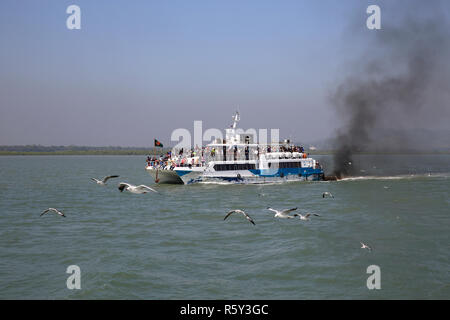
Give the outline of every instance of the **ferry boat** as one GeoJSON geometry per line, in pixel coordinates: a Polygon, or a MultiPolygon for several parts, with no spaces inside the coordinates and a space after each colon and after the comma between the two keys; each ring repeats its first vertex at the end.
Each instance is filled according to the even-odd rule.
{"type": "Polygon", "coordinates": [[[253,143],[254,137],[249,134],[238,134],[236,128],[237,124],[240,119],[239,112],[233,116],[233,125],[226,130],[225,140],[218,139],[202,148],[197,147],[190,150],[172,150],[166,157],[158,159],[148,159],[146,169],[154,179],[156,183],[181,184],[208,183],[276,183],[291,181],[316,181],[324,179],[324,172],[319,162],[308,156],[303,147],[292,145],[288,139],[281,142],[266,144],[253,143]]]}

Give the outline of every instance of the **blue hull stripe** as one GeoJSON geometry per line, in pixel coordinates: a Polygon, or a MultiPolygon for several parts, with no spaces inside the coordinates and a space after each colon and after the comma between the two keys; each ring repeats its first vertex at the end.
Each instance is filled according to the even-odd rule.
{"type": "Polygon", "coordinates": [[[319,175],[323,174],[323,170],[319,169],[307,168],[280,168],[275,171],[270,169],[266,170],[252,169],[248,171],[250,171],[254,174],[258,176],[265,177],[280,177],[281,175],[285,176],[290,175],[296,175],[307,176],[305,177],[312,175],[319,175]]]}
{"type": "MultiPolygon", "coordinates": [[[[292,175],[297,175],[302,176],[307,178],[308,176],[316,175],[318,179],[323,174],[323,170],[319,169],[307,168],[280,168],[276,170],[270,169],[265,170],[255,169],[248,170],[253,174],[258,177],[282,177],[292,175]]],[[[215,178],[219,178],[228,181],[240,181],[244,179],[234,177],[216,176],[215,178]]],[[[194,171],[186,170],[176,170],[176,173],[181,177],[194,171]]],[[[197,180],[196,178],[192,180],[197,180]]]]}
{"type": "Polygon", "coordinates": [[[194,171],[184,170],[176,170],[176,172],[180,177],[186,174],[188,174],[194,171]]]}

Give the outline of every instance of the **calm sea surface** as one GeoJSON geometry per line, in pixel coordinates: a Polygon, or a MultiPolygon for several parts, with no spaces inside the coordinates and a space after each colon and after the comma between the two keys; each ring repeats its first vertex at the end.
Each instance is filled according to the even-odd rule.
{"type": "MultiPolygon", "coordinates": [[[[156,185],[160,193],[139,195],[119,192],[116,185],[122,181],[134,184],[153,184],[152,178],[144,171],[145,156],[3,156],[0,161],[0,299],[312,299],[450,299],[450,155],[402,155],[380,156],[355,156],[354,163],[359,166],[360,177],[334,182],[299,182],[274,185],[156,185]],[[267,206],[279,209],[297,207],[300,213],[312,212],[322,215],[307,221],[292,219],[275,219],[267,206]],[[75,264],[81,268],[81,290],[68,290],[66,268],[75,264]],[[369,265],[378,265],[381,271],[381,290],[369,290],[366,285],[369,265]],[[256,221],[255,227],[238,214],[223,221],[226,211],[235,208],[243,209],[256,221]],[[116,173],[121,177],[109,181],[106,187],[96,185],[89,178],[98,177],[116,173]],[[66,218],[53,214],[39,215],[47,207],[55,207],[66,213],[66,218]],[[360,240],[374,248],[372,252],[360,248],[360,240]],[[324,191],[330,191],[336,198],[321,198],[324,191]]],[[[331,156],[316,156],[330,172],[331,156]]]]}

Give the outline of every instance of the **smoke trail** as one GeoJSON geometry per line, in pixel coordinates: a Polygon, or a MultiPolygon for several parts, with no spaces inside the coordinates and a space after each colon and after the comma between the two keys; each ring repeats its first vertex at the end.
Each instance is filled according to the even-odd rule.
{"type": "Polygon", "coordinates": [[[398,26],[383,25],[381,30],[368,32],[376,32],[373,42],[361,61],[354,67],[354,71],[336,89],[332,99],[338,114],[347,124],[337,132],[334,144],[337,148],[334,158],[334,174],[339,178],[354,174],[356,169],[351,156],[356,152],[405,148],[418,148],[407,135],[420,123],[425,111],[430,119],[441,116],[444,108],[448,108],[448,91],[443,93],[442,84],[448,82],[450,72],[448,66],[450,34],[446,16],[437,11],[431,20],[418,17],[408,17],[398,26]],[[395,129],[398,137],[388,140],[386,136],[395,129]],[[435,97],[445,97],[443,102],[435,97]]]}

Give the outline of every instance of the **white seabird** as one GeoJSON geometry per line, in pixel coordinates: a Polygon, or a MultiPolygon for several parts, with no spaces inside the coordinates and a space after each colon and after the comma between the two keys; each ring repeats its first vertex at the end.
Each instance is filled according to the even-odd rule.
{"type": "Polygon", "coordinates": [[[327,196],[329,196],[333,198],[335,197],[329,192],[323,192],[322,197],[325,198],[327,196]]]}
{"type": "Polygon", "coordinates": [[[102,185],[104,186],[108,180],[112,178],[116,178],[120,176],[116,175],[110,175],[112,176],[107,176],[105,177],[101,180],[99,180],[95,178],[91,178],[91,180],[95,181],[97,184],[102,185]]]}
{"type": "Polygon", "coordinates": [[[246,219],[254,225],[255,225],[255,223],[253,219],[247,214],[242,210],[236,209],[238,210],[233,210],[227,213],[227,214],[224,218],[225,221],[232,213],[240,213],[244,215],[246,219]]]}
{"type": "Polygon", "coordinates": [[[368,249],[370,251],[373,249],[369,246],[361,242],[360,241],[361,247],[361,249],[368,249]]]}
{"type": "Polygon", "coordinates": [[[296,208],[281,210],[281,211],[273,209],[269,207],[267,207],[267,209],[272,211],[275,212],[274,218],[294,218],[294,216],[292,216],[288,215],[289,212],[297,210],[297,206],[296,208]]]}
{"type": "Polygon", "coordinates": [[[66,217],[63,212],[60,211],[54,208],[49,208],[45,210],[41,213],[40,217],[41,216],[42,216],[48,212],[52,211],[53,212],[54,212],[63,217],[66,217]]]}
{"type": "Polygon", "coordinates": [[[157,193],[159,193],[157,191],[145,185],[141,185],[137,186],[122,182],[118,185],[118,189],[122,192],[125,190],[126,191],[137,194],[144,194],[149,192],[150,191],[157,193]]]}

